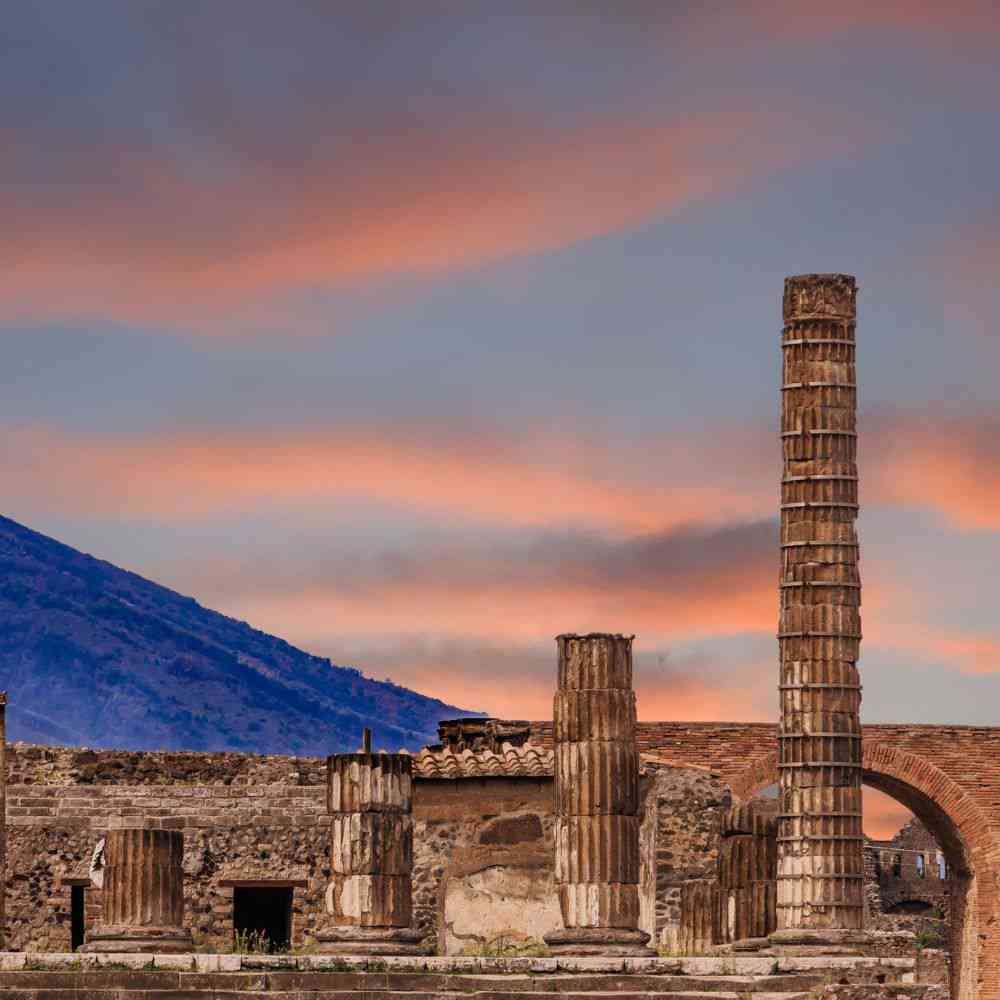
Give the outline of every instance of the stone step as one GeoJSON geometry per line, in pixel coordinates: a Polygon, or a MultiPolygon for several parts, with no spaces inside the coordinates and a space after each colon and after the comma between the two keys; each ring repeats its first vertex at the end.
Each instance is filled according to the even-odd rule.
{"type": "MultiPolygon", "coordinates": [[[[41,987],[37,988],[0,988],[0,1000],[254,1000],[261,997],[270,1000],[357,1000],[360,996],[366,1000],[546,1000],[552,996],[552,992],[490,990],[469,992],[464,991],[326,990],[244,990],[210,989],[202,990],[170,989],[107,989],[79,986],[74,988],[41,987]]],[[[744,1000],[746,993],[726,990],[707,992],[691,989],[662,991],[575,991],[558,994],[565,1000],[687,1000],[744,1000]]],[[[809,1000],[811,994],[805,992],[753,993],[755,1000],[809,1000]]]]}
{"type": "Polygon", "coordinates": [[[191,973],[162,970],[119,970],[106,968],[89,970],[43,970],[0,972],[0,989],[43,990],[181,991],[193,994],[217,991],[264,993],[298,992],[411,993],[446,993],[471,994],[501,992],[505,994],[560,996],[597,993],[644,994],[679,992],[714,994],[733,992],[743,994],[784,993],[804,991],[823,982],[824,976],[815,973],[759,976],[725,975],[691,976],[665,973],[660,975],[614,974],[492,975],[435,973],[315,972],[280,971],[191,973]]]}

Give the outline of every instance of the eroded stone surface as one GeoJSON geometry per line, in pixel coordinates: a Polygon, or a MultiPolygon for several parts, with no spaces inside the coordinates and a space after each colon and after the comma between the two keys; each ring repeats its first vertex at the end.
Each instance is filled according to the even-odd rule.
{"type": "Polygon", "coordinates": [[[450,878],[445,885],[443,904],[443,939],[438,940],[447,956],[486,949],[505,950],[531,943],[539,945],[546,934],[561,929],[562,921],[554,879],[551,872],[534,867],[519,867],[512,861],[504,865],[491,865],[481,870],[450,878]]]}

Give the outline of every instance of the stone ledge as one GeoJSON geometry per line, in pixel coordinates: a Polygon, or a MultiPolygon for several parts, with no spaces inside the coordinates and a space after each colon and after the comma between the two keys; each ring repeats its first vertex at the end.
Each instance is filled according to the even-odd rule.
{"type": "Polygon", "coordinates": [[[208,972],[271,971],[422,971],[439,973],[538,974],[564,972],[707,976],[733,975],[764,976],[775,973],[802,973],[826,970],[881,969],[903,974],[915,970],[915,958],[882,958],[843,956],[827,957],[757,957],[749,956],[625,958],[619,957],[573,957],[513,958],[400,956],[374,957],[369,956],[217,954],[176,954],[0,952],[0,971],[118,968],[208,972]]]}

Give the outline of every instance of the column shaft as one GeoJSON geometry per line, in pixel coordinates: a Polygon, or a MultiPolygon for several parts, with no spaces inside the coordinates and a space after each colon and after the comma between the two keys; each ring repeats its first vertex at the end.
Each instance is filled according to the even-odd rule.
{"type": "Polygon", "coordinates": [[[559,636],[559,687],[554,699],[555,765],[555,873],[565,930],[545,936],[553,951],[563,954],[647,954],[648,933],[638,931],[639,909],[639,763],[635,740],[635,697],[632,688],[631,637],[597,634],[559,636]]]}
{"type": "Polygon", "coordinates": [[[780,689],[781,717],[779,735],[781,806],[778,842],[778,886],[777,917],[779,932],[799,932],[819,938],[861,929],[863,916],[863,840],[861,810],[861,774],[860,683],[857,664],[861,634],[858,546],[855,524],[858,508],[856,452],[855,280],[847,275],[806,275],[786,279],[784,298],[782,417],[783,470],[781,514],[780,689]]]}
{"type": "Polygon", "coordinates": [[[420,933],[412,929],[412,762],[408,754],[362,753],[333,755],[328,758],[328,809],[331,815],[330,840],[331,881],[327,891],[327,909],[335,924],[318,935],[323,952],[391,955],[417,953],[420,933]]]}
{"type": "Polygon", "coordinates": [[[101,923],[87,933],[84,949],[88,951],[121,952],[176,952],[191,951],[193,947],[190,932],[183,929],[183,835],[180,831],[137,828],[110,830],[106,838],[104,852],[105,860],[101,923]]]}

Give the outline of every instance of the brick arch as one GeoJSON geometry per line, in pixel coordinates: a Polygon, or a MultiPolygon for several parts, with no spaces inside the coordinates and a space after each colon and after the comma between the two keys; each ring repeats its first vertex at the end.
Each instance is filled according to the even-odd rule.
{"type": "MultiPolygon", "coordinates": [[[[931,761],[914,753],[877,742],[863,742],[863,781],[868,785],[885,792],[910,809],[935,836],[956,879],[952,908],[952,995],[955,1000],[998,1000],[1000,994],[1000,887],[997,876],[1000,865],[1000,845],[986,815],[972,797],[931,761]]],[[[733,796],[745,800],[778,782],[778,752],[770,752],[728,779],[733,796]]]]}

